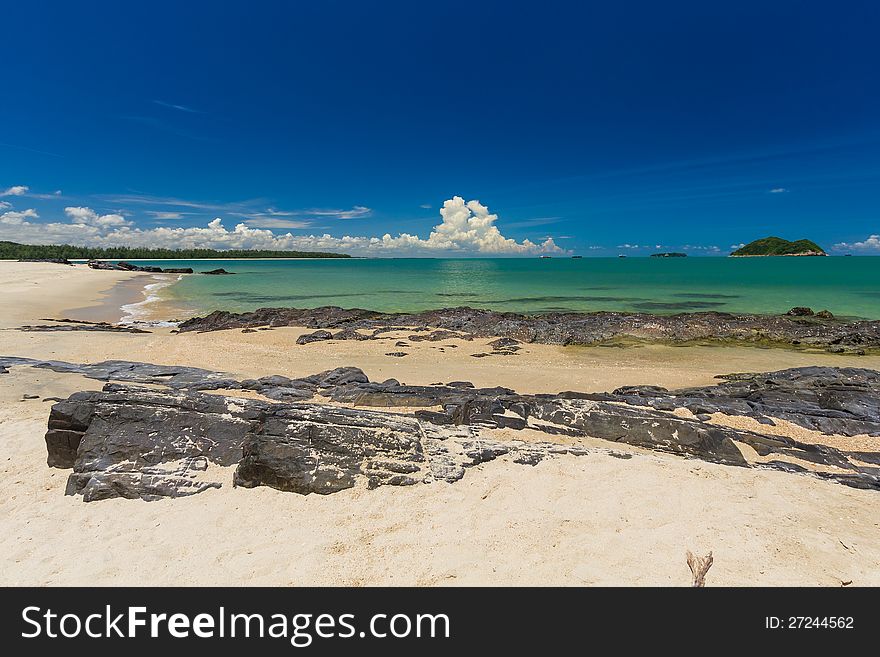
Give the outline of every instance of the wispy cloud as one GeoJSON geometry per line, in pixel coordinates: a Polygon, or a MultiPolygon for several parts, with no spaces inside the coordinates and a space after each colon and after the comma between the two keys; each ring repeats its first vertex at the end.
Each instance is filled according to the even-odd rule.
{"type": "Polygon", "coordinates": [[[163,120],[156,117],[141,115],[120,115],[119,118],[141,124],[162,132],[192,140],[206,142],[214,141],[211,138],[182,129],[163,120]]]}
{"type": "Polygon", "coordinates": [[[776,187],[778,188],[773,188],[769,190],[769,193],[773,194],[777,194],[786,193],[790,190],[787,189],[782,187],[776,187]]]}
{"type": "Polygon", "coordinates": [[[313,223],[309,221],[277,218],[266,216],[244,220],[244,223],[250,226],[262,228],[295,229],[309,228],[313,223]]]}
{"type": "MultiPolygon", "coordinates": [[[[202,201],[142,194],[100,195],[99,198],[106,202],[121,205],[150,205],[163,208],[163,210],[149,210],[148,213],[157,218],[175,219],[180,217],[166,216],[173,214],[197,214],[197,212],[185,212],[188,210],[223,214],[247,220],[284,219],[295,219],[304,224],[309,219],[352,219],[368,217],[372,214],[372,209],[359,204],[347,209],[313,208],[288,210],[267,206],[267,199],[250,199],[241,201],[225,202],[202,201]],[[159,218],[159,214],[167,215],[159,218]]],[[[297,227],[292,224],[284,227],[297,227]]]]}
{"type": "Polygon", "coordinates": [[[433,207],[429,204],[422,204],[418,206],[422,209],[430,209],[433,207]]]}
{"type": "Polygon", "coordinates": [[[188,113],[203,114],[201,110],[194,109],[187,106],[182,105],[178,104],[170,103],[160,100],[153,100],[152,102],[155,104],[166,108],[188,113]]]}
{"type": "Polygon", "coordinates": [[[184,217],[193,213],[170,211],[146,211],[147,214],[158,220],[178,220],[184,218],[184,217]]]}

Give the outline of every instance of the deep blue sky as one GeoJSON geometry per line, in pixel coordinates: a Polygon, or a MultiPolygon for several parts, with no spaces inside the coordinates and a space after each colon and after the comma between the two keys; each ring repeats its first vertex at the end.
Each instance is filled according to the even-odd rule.
{"type": "MultiPolygon", "coordinates": [[[[230,230],[242,220],[283,233],[376,236],[405,232],[427,238],[444,201],[456,195],[488,205],[505,237],[536,242],[552,235],[557,245],[586,255],[628,252],[622,245],[719,247],[726,254],[732,245],[770,234],[814,239],[823,245],[861,242],[880,231],[880,2],[534,2],[323,2],[11,3],[4,6],[0,39],[0,190],[27,185],[28,192],[0,197],[0,213],[33,210],[38,216],[14,216],[0,227],[0,239],[33,238],[36,225],[52,224],[43,234],[67,239],[68,206],[94,209],[95,240],[124,223],[101,216],[123,216],[127,230],[203,226],[218,216],[230,230]]],[[[870,245],[842,250],[868,253],[870,245]]]]}

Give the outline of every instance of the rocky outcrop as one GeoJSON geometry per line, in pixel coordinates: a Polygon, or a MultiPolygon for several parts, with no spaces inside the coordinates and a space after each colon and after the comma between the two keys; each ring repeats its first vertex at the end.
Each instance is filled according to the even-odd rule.
{"type": "Polygon", "coordinates": [[[121,261],[115,264],[109,261],[91,260],[87,262],[88,268],[102,270],[115,270],[139,272],[150,273],[166,273],[193,274],[193,268],[162,268],[155,266],[143,265],[135,265],[125,261],[121,261]]]}
{"type": "Polygon", "coordinates": [[[222,268],[211,270],[199,272],[202,274],[207,275],[233,275],[235,272],[229,272],[222,268]]]}
{"type": "Polygon", "coordinates": [[[747,343],[790,345],[842,353],[863,353],[880,350],[880,321],[840,321],[826,315],[750,315],[707,312],[666,315],[606,312],[584,313],[569,312],[527,315],[461,307],[411,314],[390,314],[364,310],[324,307],[315,309],[265,308],[247,313],[214,312],[204,317],[193,318],[179,324],[179,331],[210,331],[237,328],[296,326],[325,331],[343,329],[336,339],[349,339],[357,329],[371,331],[374,339],[391,330],[430,331],[411,340],[444,340],[452,338],[510,338],[521,342],[563,345],[593,345],[628,340],[680,343],[704,341],[733,341],[747,343]]]}
{"type": "Polygon", "coordinates": [[[46,439],[49,466],[73,469],[66,491],[89,501],[114,497],[151,499],[189,495],[221,485],[213,466],[236,466],[234,484],[244,487],[265,485],[291,492],[327,494],[355,486],[410,485],[438,480],[457,482],[470,467],[500,458],[529,466],[560,455],[587,455],[577,441],[587,437],[741,467],[761,467],[819,476],[854,487],[880,489],[879,450],[848,453],[828,446],[762,433],[758,427],[784,420],[813,431],[845,436],[866,435],[880,439],[880,372],[853,368],[802,368],[769,373],[725,375],[719,385],[673,391],[651,386],[624,387],[609,393],[562,392],[554,395],[522,395],[503,387],[478,388],[466,380],[426,386],[405,385],[394,379],[372,383],[359,368],[343,367],[298,379],[279,375],[239,381],[209,370],[114,361],[86,365],[2,357],[0,369],[25,365],[78,374],[106,382],[101,392],[79,392],[52,407],[46,439]],[[755,419],[755,431],[727,425],[717,420],[729,414],[755,419]],[[259,393],[260,398],[243,398],[236,389],[259,393]],[[745,458],[744,445],[759,457],[757,461],[745,458]],[[228,391],[224,394],[204,394],[205,390],[228,391]],[[523,430],[523,440],[510,440],[523,430]],[[542,432],[547,440],[533,439],[542,432]]]}

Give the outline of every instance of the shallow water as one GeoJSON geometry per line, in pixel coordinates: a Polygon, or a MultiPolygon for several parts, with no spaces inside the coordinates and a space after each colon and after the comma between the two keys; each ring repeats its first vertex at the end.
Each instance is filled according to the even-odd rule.
{"type": "Polygon", "coordinates": [[[717,310],[727,312],[782,313],[794,306],[811,306],[814,310],[829,309],[837,316],[880,318],[880,257],[850,257],[704,258],[668,259],[636,258],[468,259],[359,259],[163,261],[144,263],[168,267],[191,267],[198,272],[222,267],[236,276],[185,276],[179,282],[160,291],[162,298],[197,313],[218,309],[244,311],[269,306],[315,307],[329,305],[387,311],[414,311],[461,305],[521,312],[578,311],[633,311],[667,313],[717,310]]]}

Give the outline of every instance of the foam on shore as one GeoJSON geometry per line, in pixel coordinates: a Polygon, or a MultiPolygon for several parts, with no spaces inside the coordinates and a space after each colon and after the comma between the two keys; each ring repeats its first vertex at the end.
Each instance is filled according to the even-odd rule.
{"type": "Polygon", "coordinates": [[[151,326],[175,326],[177,322],[152,320],[148,319],[153,315],[153,305],[163,301],[160,291],[169,287],[183,278],[183,275],[172,275],[158,274],[151,277],[155,282],[145,285],[143,289],[143,294],[145,298],[141,301],[122,305],[120,309],[125,313],[119,323],[128,325],[141,324],[147,324],[151,326]]]}

